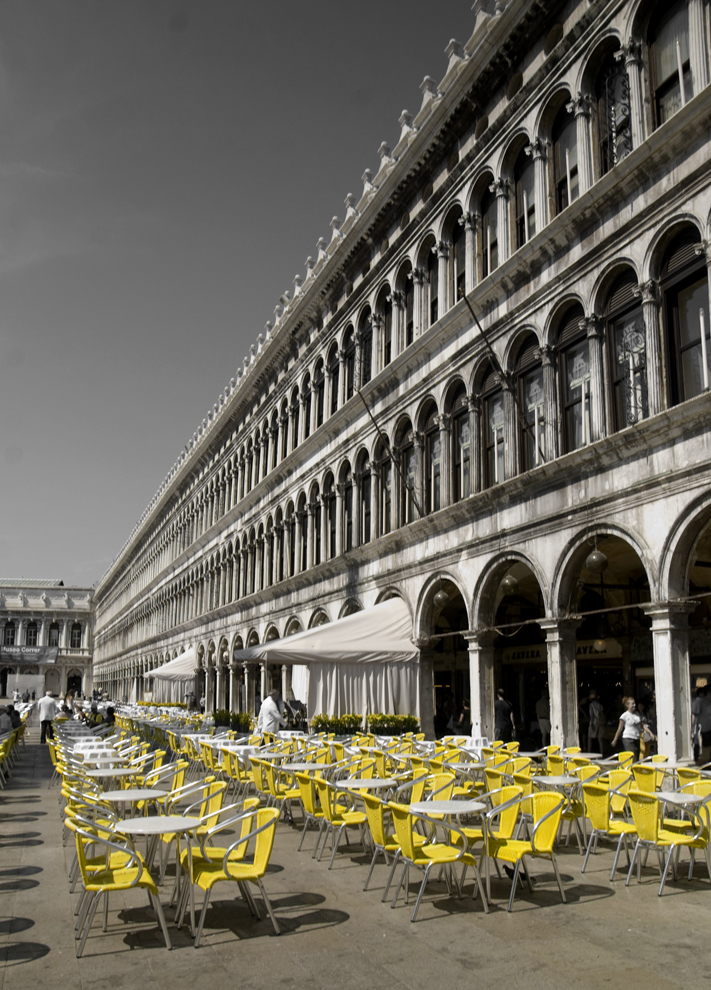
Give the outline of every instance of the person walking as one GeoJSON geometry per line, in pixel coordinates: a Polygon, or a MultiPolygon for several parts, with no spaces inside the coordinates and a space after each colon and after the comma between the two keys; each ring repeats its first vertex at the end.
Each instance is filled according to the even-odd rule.
{"type": "Polygon", "coordinates": [[[703,765],[711,760],[711,699],[708,695],[708,689],[705,685],[697,689],[697,695],[691,705],[692,721],[692,738],[696,730],[700,735],[700,744],[699,762],[703,765]]]}
{"type": "Polygon", "coordinates": [[[279,705],[279,691],[273,688],[262,703],[258,717],[257,728],[258,732],[275,734],[282,727],[286,724],[279,705]]]}
{"type": "Polygon", "coordinates": [[[605,720],[604,710],[596,692],[593,688],[589,693],[588,715],[589,719],[587,737],[587,748],[588,752],[593,752],[593,740],[597,744],[600,754],[604,756],[604,742],[605,720]]]}
{"type": "Polygon", "coordinates": [[[48,690],[45,695],[40,701],[38,706],[41,726],[41,737],[40,742],[44,744],[48,735],[50,739],[54,739],[52,721],[56,717],[57,711],[56,704],[52,696],[52,692],[48,690]]]}
{"type": "Polygon", "coordinates": [[[622,738],[622,751],[631,751],[634,755],[634,762],[638,762],[640,754],[640,737],[643,725],[642,718],[636,710],[636,703],[634,697],[627,697],[622,699],[626,709],[620,717],[618,727],[611,745],[614,750],[621,735],[622,738]]]}
{"type": "Polygon", "coordinates": [[[505,742],[511,742],[515,734],[515,723],[513,711],[513,707],[505,697],[505,693],[503,688],[499,688],[497,692],[497,699],[494,704],[494,716],[495,714],[494,727],[495,739],[505,742]]]}

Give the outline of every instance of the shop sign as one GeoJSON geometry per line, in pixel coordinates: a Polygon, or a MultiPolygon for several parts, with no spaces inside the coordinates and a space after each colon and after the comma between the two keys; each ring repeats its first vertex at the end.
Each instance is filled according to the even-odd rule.
{"type": "Polygon", "coordinates": [[[0,663],[36,663],[53,664],[57,662],[59,647],[40,646],[2,645],[0,649],[0,663]]]}

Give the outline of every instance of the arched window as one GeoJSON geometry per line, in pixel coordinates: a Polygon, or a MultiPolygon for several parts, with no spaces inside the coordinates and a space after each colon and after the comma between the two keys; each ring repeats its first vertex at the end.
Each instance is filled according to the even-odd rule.
{"type": "Polygon", "coordinates": [[[526,471],[540,465],[545,459],[544,381],[538,341],[534,334],[529,334],[521,344],[515,367],[520,410],[528,426],[528,430],[519,424],[520,433],[519,448],[521,470],[526,471]]]}
{"type": "Polygon", "coordinates": [[[564,447],[566,451],[572,451],[588,444],[591,438],[591,393],[589,344],[583,322],[584,314],[581,306],[577,304],[569,308],[564,315],[558,334],[559,368],[562,386],[564,447]]]}
{"type": "Polygon", "coordinates": [[[554,121],[552,130],[553,150],[553,165],[556,214],[560,213],[579,196],[578,169],[578,157],[575,116],[567,110],[565,102],[560,108],[554,121]]]}
{"type": "Polygon", "coordinates": [[[33,622],[29,622],[26,628],[25,637],[25,644],[28,646],[37,646],[37,638],[38,630],[37,623],[33,622]]]}
{"type": "Polygon", "coordinates": [[[597,139],[599,175],[604,175],[626,157],[633,148],[631,126],[630,93],[629,80],[623,59],[616,58],[613,51],[604,62],[598,74],[595,85],[595,126],[597,139]]]}
{"type": "Polygon", "coordinates": [[[291,400],[291,450],[295,450],[299,443],[299,427],[300,405],[300,397],[298,388],[295,388],[292,393],[291,400]]]}
{"type": "Polygon", "coordinates": [[[270,462],[270,440],[268,423],[265,423],[262,433],[262,449],[261,453],[262,473],[262,477],[266,477],[269,472],[270,462]]]}
{"type": "Polygon", "coordinates": [[[341,471],[340,477],[341,479],[340,485],[342,494],[342,522],[343,544],[343,552],[347,552],[353,549],[354,544],[353,523],[353,484],[350,466],[347,461],[341,471]]]}
{"type": "Polygon", "coordinates": [[[669,372],[667,385],[670,404],[675,404],[697,396],[708,389],[711,375],[709,358],[711,349],[709,311],[708,275],[703,255],[697,256],[695,249],[701,239],[695,227],[689,227],[672,242],[665,255],[661,275],[662,304],[669,372]]]}
{"type": "Polygon", "coordinates": [[[438,511],[441,507],[441,479],[442,447],[437,406],[432,402],[426,413],[424,421],[425,477],[425,504],[424,509],[427,514],[438,511]]]}
{"type": "Polygon", "coordinates": [[[307,375],[304,382],[302,390],[304,423],[304,439],[308,438],[310,434],[312,399],[312,391],[310,377],[307,375]]]}
{"type": "Polygon", "coordinates": [[[386,366],[392,361],[392,303],[390,293],[390,288],[386,285],[380,291],[376,305],[376,314],[380,321],[380,340],[381,368],[386,366]]]}
{"type": "Polygon", "coordinates": [[[283,460],[287,457],[288,451],[288,431],[289,421],[288,404],[286,398],[282,403],[280,417],[280,447],[281,445],[280,459],[283,460]]]}
{"type": "Polygon", "coordinates": [[[339,390],[339,358],[337,345],[334,344],[329,354],[328,363],[328,371],[330,382],[330,415],[332,415],[338,410],[339,390]]]}
{"type": "Polygon", "coordinates": [[[308,514],[305,494],[301,493],[298,504],[298,515],[300,527],[300,536],[298,549],[300,569],[303,573],[307,568],[308,530],[308,514]]]}
{"type": "MultiPolygon", "coordinates": [[[[55,622],[50,624],[49,630],[48,645],[51,647],[59,647],[59,624],[55,622]]],[[[14,637],[13,640],[14,643],[14,637]]]]}
{"type": "Polygon", "coordinates": [[[416,453],[412,429],[405,431],[400,446],[400,461],[401,473],[400,496],[400,516],[401,524],[413,522],[416,517],[415,499],[416,495],[416,453]]]}
{"type": "MultiPolygon", "coordinates": [[[[71,628],[70,639],[70,645],[72,649],[80,649],[82,644],[82,624],[74,622],[71,628]]],[[[36,630],[35,632],[35,639],[36,637],[36,630]]]]}
{"type": "Polygon", "coordinates": [[[285,528],[281,509],[278,509],[275,515],[275,522],[274,526],[276,542],[275,555],[275,578],[277,582],[284,580],[286,569],[286,551],[285,528]]]}
{"type": "Polygon", "coordinates": [[[296,553],[296,540],[294,510],[293,503],[289,502],[286,513],[285,526],[285,534],[286,554],[288,561],[288,566],[289,576],[294,575],[295,571],[296,553]]]}
{"type": "Polygon", "coordinates": [[[380,535],[385,535],[393,529],[392,508],[392,474],[393,466],[385,444],[380,444],[376,457],[376,465],[378,474],[379,494],[379,511],[380,535]]]}
{"type": "Polygon", "coordinates": [[[435,323],[439,316],[439,288],[438,271],[439,267],[438,252],[436,243],[433,238],[430,246],[426,250],[426,279],[427,295],[426,312],[429,326],[435,323]]]}
{"type": "Polygon", "coordinates": [[[372,345],[373,335],[370,308],[363,313],[360,322],[359,330],[360,340],[360,384],[365,385],[371,380],[372,374],[372,345]]]}
{"type": "Polygon", "coordinates": [[[337,538],[337,501],[333,475],[329,473],[324,482],[324,504],[327,515],[327,533],[328,545],[326,549],[326,559],[332,559],[336,556],[337,538]]]}
{"type": "Polygon", "coordinates": [[[369,543],[371,539],[371,473],[370,462],[366,457],[360,465],[359,478],[359,500],[360,544],[369,543]]]}
{"type": "Polygon", "coordinates": [[[455,503],[471,495],[471,437],[470,418],[466,388],[462,383],[457,390],[452,398],[451,408],[452,422],[452,498],[455,503]]]}
{"type": "Polygon", "coordinates": [[[271,469],[275,468],[278,462],[278,456],[279,418],[276,410],[275,409],[272,415],[270,432],[271,440],[271,469]]]}
{"type": "Polygon", "coordinates": [[[485,462],[484,467],[485,485],[490,487],[505,480],[505,454],[506,448],[504,395],[498,372],[490,365],[484,375],[481,387],[482,407],[483,448],[485,462]]]}
{"type": "Polygon", "coordinates": [[[461,213],[454,223],[452,231],[452,256],[451,260],[452,286],[451,298],[453,305],[464,296],[466,288],[466,236],[461,213]]]}
{"type": "Polygon", "coordinates": [[[311,506],[313,530],[313,539],[314,543],[313,550],[313,561],[314,565],[320,564],[322,559],[322,544],[321,537],[322,515],[321,499],[318,485],[314,485],[311,494],[311,506]]]}
{"type": "Polygon", "coordinates": [[[346,331],[344,339],[344,362],[345,384],[345,398],[347,402],[354,395],[356,369],[355,364],[356,353],[353,327],[349,326],[346,331]]]}
{"type": "Polygon", "coordinates": [[[481,201],[482,262],[482,278],[485,278],[498,267],[497,209],[497,200],[494,192],[487,190],[481,201]]]}
{"type": "Polygon", "coordinates": [[[689,55],[689,25],[687,0],[680,0],[672,5],[658,4],[658,14],[651,21],[648,34],[654,120],[655,128],[665,122],[693,97],[693,88],[689,55]]]}
{"type": "Polygon", "coordinates": [[[613,409],[614,429],[618,430],[648,417],[645,334],[645,327],[640,300],[634,295],[637,288],[637,277],[631,269],[617,277],[609,292],[605,308],[606,336],[610,379],[613,391],[613,409]]]}
{"type": "Polygon", "coordinates": [[[15,640],[16,628],[14,622],[6,622],[3,634],[3,644],[6,646],[10,646],[15,645],[15,640]]]}
{"type": "Polygon", "coordinates": [[[249,493],[252,489],[253,467],[253,453],[252,442],[250,438],[247,444],[246,457],[246,461],[245,494],[249,493]]]}
{"type": "Polygon", "coordinates": [[[526,149],[521,149],[514,166],[514,194],[516,245],[520,247],[533,237],[536,231],[535,176],[535,169],[532,157],[526,154],[526,149]]]}
{"type": "Polygon", "coordinates": [[[325,386],[324,363],[320,358],[315,367],[313,385],[314,400],[316,404],[316,428],[320,427],[324,421],[324,410],[325,386]]]}

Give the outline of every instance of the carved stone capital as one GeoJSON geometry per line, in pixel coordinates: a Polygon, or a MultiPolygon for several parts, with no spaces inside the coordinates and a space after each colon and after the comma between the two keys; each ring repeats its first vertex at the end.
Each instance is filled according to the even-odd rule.
{"type": "Polygon", "coordinates": [[[660,301],[659,284],[657,280],[651,279],[639,284],[633,291],[634,297],[640,300],[643,305],[650,303],[658,305],[660,301]]]}
{"type": "Polygon", "coordinates": [[[451,428],[451,416],[443,413],[435,417],[435,424],[439,427],[440,431],[449,431],[451,428]]]}
{"type": "Polygon", "coordinates": [[[543,345],[535,349],[534,354],[535,358],[541,361],[541,364],[545,367],[549,367],[553,366],[555,358],[555,351],[550,345],[543,345]]]}
{"type": "Polygon", "coordinates": [[[470,413],[481,414],[481,398],[477,395],[471,395],[467,397],[467,406],[470,413]]]}
{"type": "Polygon", "coordinates": [[[700,257],[703,257],[706,262],[707,266],[711,266],[711,242],[703,239],[699,244],[695,246],[695,254],[700,257]]]}
{"type": "Polygon", "coordinates": [[[408,274],[408,278],[413,281],[414,284],[419,285],[423,285],[426,279],[427,274],[425,270],[419,268],[415,268],[408,274]]]}
{"type": "Polygon", "coordinates": [[[527,156],[531,157],[533,161],[546,159],[546,151],[544,142],[539,138],[537,137],[528,145],[524,149],[527,156]]]}
{"type": "Polygon", "coordinates": [[[630,38],[626,44],[623,44],[614,56],[617,61],[624,60],[626,66],[641,64],[642,59],[641,44],[634,39],[630,38]]]}
{"type": "Polygon", "coordinates": [[[489,186],[489,191],[499,197],[508,197],[509,187],[509,180],[501,177],[497,178],[489,186]]]}
{"type": "Polygon", "coordinates": [[[581,330],[584,330],[588,338],[601,338],[603,334],[603,328],[602,319],[598,316],[593,314],[579,321],[579,326],[581,330]]]}
{"type": "Polygon", "coordinates": [[[437,257],[448,259],[451,245],[447,242],[443,241],[439,241],[437,245],[433,246],[431,249],[432,253],[437,257]]]}
{"type": "Polygon", "coordinates": [[[405,302],[404,294],[400,291],[396,290],[391,292],[388,298],[392,306],[396,307],[399,309],[404,308],[405,302]]]}
{"type": "Polygon", "coordinates": [[[588,96],[579,91],[576,96],[571,99],[566,105],[566,108],[569,113],[573,113],[576,117],[581,115],[589,118],[591,111],[591,102],[588,96]]]}
{"type": "Polygon", "coordinates": [[[458,224],[468,230],[476,232],[480,219],[479,215],[475,213],[471,213],[467,212],[462,214],[458,219],[458,224]]]}

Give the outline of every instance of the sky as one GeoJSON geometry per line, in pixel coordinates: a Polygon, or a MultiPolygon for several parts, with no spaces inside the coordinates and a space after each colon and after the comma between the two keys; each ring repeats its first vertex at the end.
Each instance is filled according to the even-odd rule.
{"type": "Polygon", "coordinates": [[[401,110],[416,114],[421,104],[420,83],[426,74],[441,80],[448,64],[444,51],[450,39],[469,40],[474,20],[470,0],[299,0],[1,0],[0,16],[0,578],[55,578],[74,585],[92,586],[103,576],[177,457],[270,319],[284,289],[290,290],[321,235],[330,240],[332,216],[344,217],[346,193],[361,197],[363,170],[377,171],[379,143],[397,144],[401,110]]]}

